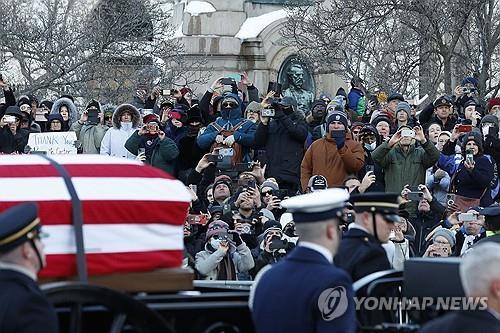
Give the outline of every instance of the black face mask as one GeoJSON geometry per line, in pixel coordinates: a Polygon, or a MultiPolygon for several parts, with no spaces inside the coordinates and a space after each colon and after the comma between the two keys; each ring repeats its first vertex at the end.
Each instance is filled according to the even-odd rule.
{"type": "Polygon", "coordinates": [[[189,125],[188,128],[187,135],[191,137],[196,136],[197,136],[199,131],[201,127],[201,125],[197,125],[193,126],[194,125],[189,125]]]}
{"type": "Polygon", "coordinates": [[[289,226],[284,229],[283,233],[289,237],[294,237],[296,236],[295,231],[295,226],[289,226]]]}
{"type": "Polygon", "coordinates": [[[290,115],[294,113],[292,112],[294,112],[292,107],[283,107],[283,111],[286,115],[290,115]]]}

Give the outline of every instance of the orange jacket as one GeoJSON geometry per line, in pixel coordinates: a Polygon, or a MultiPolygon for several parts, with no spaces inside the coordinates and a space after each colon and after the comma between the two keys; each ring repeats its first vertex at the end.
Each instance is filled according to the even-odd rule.
{"type": "Polygon", "coordinates": [[[344,147],[338,150],[335,142],[328,133],[322,138],[315,141],[308,149],[301,163],[301,182],[302,190],[305,191],[309,180],[312,175],[322,175],[326,177],[328,182],[329,187],[342,185],[343,182],[348,175],[355,174],[364,166],[364,150],[360,143],[353,140],[351,134],[347,132],[344,147]]]}

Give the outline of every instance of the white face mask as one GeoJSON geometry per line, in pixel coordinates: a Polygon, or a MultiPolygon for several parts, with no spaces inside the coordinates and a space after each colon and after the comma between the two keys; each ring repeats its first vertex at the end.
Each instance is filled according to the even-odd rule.
{"type": "Polygon", "coordinates": [[[210,241],[210,245],[216,250],[219,248],[221,241],[220,239],[213,239],[210,241]]]}
{"type": "Polygon", "coordinates": [[[365,142],[364,147],[369,151],[371,151],[375,150],[376,146],[376,142],[374,142],[370,144],[366,143],[365,142]]]}
{"type": "Polygon", "coordinates": [[[489,132],[490,126],[488,125],[486,125],[482,127],[482,132],[484,137],[485,136],[489,134],[489,132]]]}

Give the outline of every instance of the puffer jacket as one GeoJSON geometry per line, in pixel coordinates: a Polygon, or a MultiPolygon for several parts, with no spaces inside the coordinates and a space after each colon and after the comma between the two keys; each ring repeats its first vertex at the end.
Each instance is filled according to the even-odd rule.
{"type": "Polygon", "coordinates": [[[133,105],[127,104],[123,104],[118,106],[113,114],[112,120],[113,124],[113,128],[110,128],[105,134],[101,143],[100,154],[105,155],[116,156],[131,159],[135,159],[135,155],[131,153],[125,148],[125,144],[128,139],[141,124],[141,117],[139,111],[133,105]],[[129,111],[132,115],[132,123],[121,123],[120,120],[124,111],[129,111]]]}
{"type": "Polygon", "coordinates": [[[398,144],[391,148],[389,147],[387,142],[383,143],[372,152],[372,159],[385,169],[385,183],[387,192],[391,192],[400,193],[405,185],[416,186],[420,184],[425,184],[426,176],[426,170],[437,162],[439,158],[439,152],[432,142],[426,140],[426,143],[419,147],[412,145],[406,154],[398,144]]]}
{"type": "MultiPolygon", "coordinates": [[[[239,102],[237,107],[230,109],[221,109],[221,117],[219,117],[214,121],[225,130],[230,130],[237,125],[243,120],[242,116],[241,101],[237,94],[228,94],[224,96],[235,98],[234,99],[239,102]]],[[[256,128],[255,124],[248,120],[245,120],[243,125],[233,134],[236,143],[240,144],[244,147],[249,147],[253,144],[256,128]]],[[[200,148],[207,149],[215,142],[215,138],[219,133],[213,123],[207,126],[207,127],[203,133],[198,136],[197,141],[200,148]]]]}
{"type": "Polygon", "coordinates": [[[307,188],[309,179],[313,175],[322,175],[327,178],[328,186],[330,187],[342,185],[343,181],[348,175],[357,173],[364,166],[364,150],[360,143],[353,140],[350,133],[346,133],[345,146],[338,150],[335,142],[331,137],[329,132],[324,137],[314,142],[307,151],[301,163],[301,185],[304,192],[307,188]]]}
{"type": "Polygon", "coordinates": [[[65,105],[68,109],[69,113],[69,119],[62,124],[62,131],[69,131],[69,130],[72,125],[72,124],[76,122],[78,118],[78,113],[77,109],[75,105],[71,100],[71,99],[64,97],[62,97],[55,101],[51,109],[50,114],[59,114],[60,112],[60,108],[65,105]]]}
{"type": "MultiPolygon", "coordinates": [[[[205,244],[205,250],[196,254],[195,265],[197,271],[204,276],[206,280],[217,280],[218,272],[218,265],[224,259],[224,254],[219,248],[214,252],[209,249],[207,244],[205,244]]],[[[255,263],[251,253],[251,251],[245,243],[242,243],[234,249],[233,245],[228,252],[232,259],[236,270],[236,275],[247,272],[254,267],[255,263]]]]}

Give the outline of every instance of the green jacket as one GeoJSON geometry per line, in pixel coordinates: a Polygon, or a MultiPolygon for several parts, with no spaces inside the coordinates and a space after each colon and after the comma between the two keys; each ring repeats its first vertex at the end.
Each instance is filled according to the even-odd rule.
{"type": "Polygon", "coordinates": [[[406,154],[398,143],[391,149],[386,142],[383,143],[372,152],[372,159],[376,162],[384,169],[385,175],[386,192],[393,192],[400,193],[405,185],[416,186],[420,184],[425,184],[426,173],[426,169],[432,166],[438,161],[440,154],[436,147],[429,141],[419,147],[411,146],[406,154]]]}
{"type": "Polygon", "coordinates": [[[76,133],[77,139],[81,141],[83,150],[83,154],[99,154],[100,152],[101,143],[106,132],[109,128],[108,126],[100,124],[96,125],[82,124],[81,125],[79,121],[75,121],[71,126],[70,131],[74,131],[76,133]]]}
{"type": "MultiPolygon", "coordinates": [[[[177,158],[179,154],[178,148],[174,141],[167,137],[165,137],[163,141],[158,141],[152,152],[150,157],[146,159],[146,163],[158,168],[172,175],[174,174],[176,158],[177,158]]],[[[138,150],[145,147],[146,138],[139,135],[136,130],[125,143],[125,148],[131,153],[138,156],[138,150]]]]}

